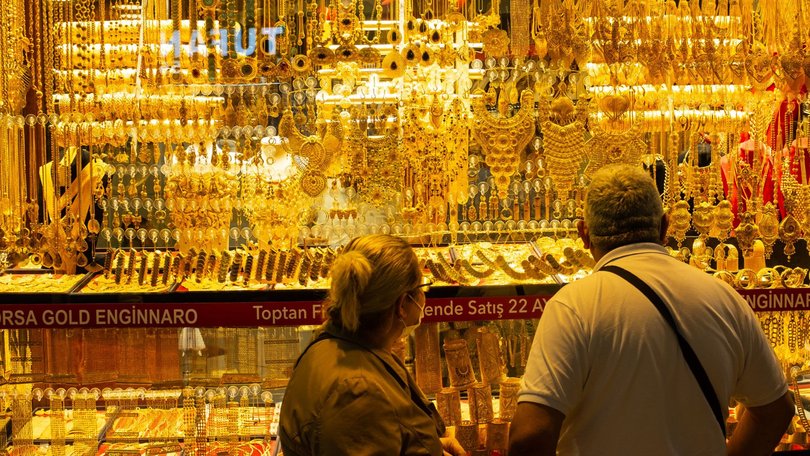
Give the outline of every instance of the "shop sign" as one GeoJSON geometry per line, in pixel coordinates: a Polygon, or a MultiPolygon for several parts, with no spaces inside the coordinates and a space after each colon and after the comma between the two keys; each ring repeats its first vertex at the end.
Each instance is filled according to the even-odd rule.
{"type": "Polygon", "coordinates": [[[322,320],[322,301],[289,301],[285,302],[214,302],[192,303],[143,303],[131,304],[111,303],[53,304],[7,304],[0,307],[0,328],[6,329],[23,328],[92,328],[161,327],[246,327],[269,326],[294,326],[319,324],[322,320]]]}
{"type": "Polygon", "coordinates": [[[810,288],[785,288],[779,289],[737,290],[755,312],[782,311],[805,310],[810,310],[810,288]]]}
{"type": "MultiPolygon", "coordinates": [[[[46,328],[208,327],[248,327],[317,325],[322,322],[323,301],[250,301],[246,302],[210,302],[122,303],[6,304],[0,306],[0,329],[46,328]]],[[[492,321],[514,319],[539,319],[551,295],[432,298],[426,300],[423,322],[468,321],[492,321]]],[[[741,295],[755,312],[810,310],[810,288],[796,289],[740,290],[741,295]]]]}
{"type": "Polygon", "coordinates": [[[540,318],[546,303],[552,295],[532,295],[527,296],[476,297],[466,298],[438,298],[428,299],[425,306],[423,321],[428,322],[457,321],[477,321],[482,320],[489,321],[509,319],[533,319],[540,318]]]}

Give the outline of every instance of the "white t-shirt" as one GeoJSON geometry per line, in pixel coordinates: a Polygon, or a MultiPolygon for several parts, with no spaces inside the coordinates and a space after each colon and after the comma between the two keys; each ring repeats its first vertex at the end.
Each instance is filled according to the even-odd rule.
{"type": "MultiPolygon", "coordinates": [[[[566,455],[725,455],[725,442],[712,412],[684,359],[672,330],[647,298],[631,284],[613,273],[600,272],[563,287],[547,304],[536,333],[518,400],[547,405],[565,414],[557,454],[566,455]]],[[[734,397],[746,406],[760,406],[775,401],[788,390],[785,378],[756,317],[743,298],[727,284],[673,258],[658,244],[644,243],[621,247],[610,252],[597,263],[595,270],[608,263],[629,270],[655,290],[671,310],[680,331],[696,353],[708,375],[722,405],[725,418],[727,399],[734,397]]]]}

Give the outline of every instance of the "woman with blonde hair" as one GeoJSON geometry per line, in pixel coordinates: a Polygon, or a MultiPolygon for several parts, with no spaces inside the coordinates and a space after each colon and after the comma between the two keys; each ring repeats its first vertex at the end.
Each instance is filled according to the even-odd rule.
{"type": "Polygon", "coordinates": [[[281,410],[279,435],[285,456],[346,455],[400,455],[463,456],[465,452],[454,438],[442,438],[445,428],[435,408],[418,387],[399,358],[391,353],[394,345],[419,325],[425,303],[425,284],[415,251],[404,240],[390,235],[372,235],[352,239],[334,262],[331,271],[332,282],[326,305],[327,319],[320,334],[299,357],[287,388],[281,410]]]}

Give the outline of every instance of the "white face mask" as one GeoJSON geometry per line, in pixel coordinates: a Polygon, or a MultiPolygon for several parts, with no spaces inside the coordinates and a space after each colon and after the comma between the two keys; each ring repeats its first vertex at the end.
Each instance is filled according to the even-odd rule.
{"type": "Polygon", "coordinates": [[[407,295],[413,303],[417,305],[420,310],[418,319],[415,324],[409,325],[403,320],[405,319],[400,319],[404,326],[401,337],[405,338],[410,336],[414,332],[416,328],[420,326],[422,317],[422,307],[418,305],[417,301],[410,295],[407,295]]]}
{"type": "Polygon", "coordinates": [[[406,338],[413,334],[416,328],[420,326],[420,322],[416,323],[417,324],[406,326],[404,327],[402,333],[402,338],[406,338]]]}

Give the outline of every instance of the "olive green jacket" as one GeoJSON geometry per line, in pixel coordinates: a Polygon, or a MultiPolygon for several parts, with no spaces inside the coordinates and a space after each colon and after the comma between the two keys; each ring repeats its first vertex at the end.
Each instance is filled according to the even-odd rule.
{"type": "Polygon", "coordinates": [[[442,456],[442,449],[439,436],[444,434],[445,428],[433,404],[426,399],[399,359],[386,351],[367,347],[355,338],[328,324],[323,332],[302,354],[292,375],[281,407],[279,435],[284,456],[310,456],[333,455],[371,456],[419,455],[442,456]]]}

